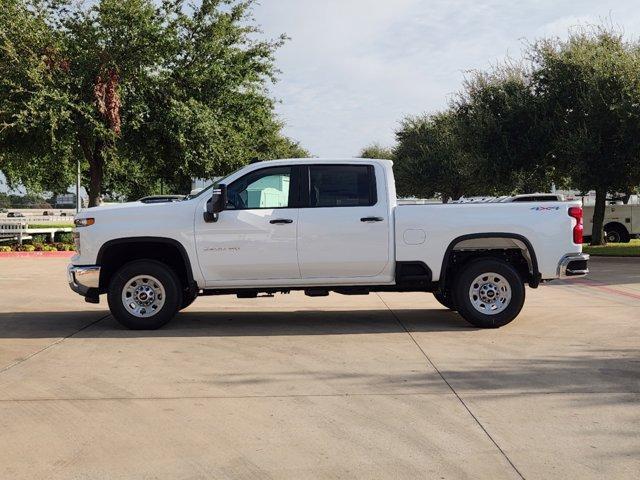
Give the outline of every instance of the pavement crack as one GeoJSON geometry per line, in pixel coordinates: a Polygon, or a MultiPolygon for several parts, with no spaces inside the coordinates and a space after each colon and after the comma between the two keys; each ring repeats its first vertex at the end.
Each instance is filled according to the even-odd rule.
{"type": "Polygon", "coordinates": [[[492,436],[466,403],[430,358],[425,351],[416,340],[410,331],[393,310],[377,292],[376,294],[378,297],[386,307],[422,354],[430,366],[433,368],[455,396],[464,408],[494,445],[520,478],[525,480],[524,476],[518,469],[506,453],[492,436]]]}
{"type": "Polygon", "coordinates": [[[23,363],[45,351],[59,344],[65,340],[72,337],[88,328],[109,317],[110,313],[86,324],[77,330],[66,336],[60,338],[23,358],[20,359],[4,367],[0,368],[0,374],[1,374],[23,363]]]}

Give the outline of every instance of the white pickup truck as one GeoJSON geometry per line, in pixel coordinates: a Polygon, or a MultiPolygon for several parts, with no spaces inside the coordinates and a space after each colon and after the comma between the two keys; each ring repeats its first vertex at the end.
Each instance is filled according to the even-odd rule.
{"type": "Polygon", "coordinates": [[[446,307],[456,311],[476,327],[501,327],[517,317],[525,300],[525,283],[534,288],[546,280],[587,275],[588,255],[582,254],[582,210],[578,202],[536,202],[436,205],[398,205],[391,161],[361,160],[290,159],[256,163],[244,167],[196,195],[165,203],[143,201],[86,209],[75,217],[76,252],[67,271],[71,288],[95,304],[105,292],[113,317],[131,329],[153,329],[162,326],[200,295],[234,294],[247,299],[261,294],[303,290],[308,296],[324,296],[332,292],[348,295],[366,294],[377,291],[430,292],[446,307]]]}

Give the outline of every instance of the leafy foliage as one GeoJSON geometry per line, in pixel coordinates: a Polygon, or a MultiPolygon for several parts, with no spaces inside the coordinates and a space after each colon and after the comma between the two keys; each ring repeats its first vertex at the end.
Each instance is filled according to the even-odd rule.
{"type": "Polygon", "coordinates": [[[0,149],[0,167],[12,184],[19,183],[63,192],[72,180],[76,158],[83,159],[83,172],[89,184],[90,205],[95,205],[103,194],[116,192],[135,197],[153,192],[160,181],[173,190],[187,191],[191,177],[205,178],[225,173],[255,158],[268,158],[288,154],[307,155],[298,145],[281,135],[281,124],[273,114],[273,101],[266,92],[266,84],[275,79],[274,53],[285,41],[284,35],[274,40],[255,40],[260,32],[251,19],[251,1],[208,0],[192,5],[182,0],[165,0],[156,5],[152,0],[102,0],[88,5],[67,0],[0,0],[0,76],[0,149]]]}
{"type": "Polygon", "coordinates": [[[383,146],[377,143],[374,143],[362,149],[359,156],[360,158],[373,159],[381,159],[394,160],[395,156],[393,150],[393,149],[383,146]]]}
{"type": "Polygon", "coordinates": [[[621,35],[606,29],[574,31],[566,41],[554,40],[543,40],[534,45],[531,50],[537,94],[549,107],[553,135],[550,147],[557,165],[569,175],[573,186],[581,191],[596,190],[592,244],[602,244],[602,229],[607,192],[628,192],[640,183],[640,44],[625,42],[621,35]]]}
{"type": "Polygon", "coordinates": [[[464,150],[475,159],[487,193],[500,195],[522,192],[548,191],[552,182],[561,183],[563,179],[555,166],[549,143],[553,127],[549,119],[547,103],[535,93],[535,88],[529,71],[521,65],[509,63],[498,67],[489,73],[473,72],[465,82],[463,91],[458,95],[452,106],[460,121],[459,137],[464,150]]]}
{"type": "Polygon", "coordinates": [[[463,195],[472,195],[478,192],[482,186],[478,183],[477,167],[472,158],[462,147],[459,129],[459,118],[454,110],[437,114],[406,118],[402,123],[400,130],[396,133],[397,142],[395,172],[399,194],[405,196],[431,197],[440,196],[445,203],[450,199],[456,199],[463,195]]]}

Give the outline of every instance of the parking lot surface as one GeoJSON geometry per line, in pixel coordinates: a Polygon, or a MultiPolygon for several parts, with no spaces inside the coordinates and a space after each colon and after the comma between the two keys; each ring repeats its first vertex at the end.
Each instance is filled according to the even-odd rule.
{"type": "Polygon", "coordinates": [[[125,331],[109,316],[104,296],[100,305],[89,305],[67,288],[64,259],[4,259],[0,259],[0,478],[16,479],[119,478],[260,478],[582,478],[638,478],[640,462],[640,259],[592,259],[590,277],[526,290],[528,297],[521,316],[501,330],[476,330],[438,304],[430,294],[389,293],[352,297],[336,295],[311,299],[299,293],[247,300],[230,297],[202,297],[163,329],[153,332],[125,331]]]}

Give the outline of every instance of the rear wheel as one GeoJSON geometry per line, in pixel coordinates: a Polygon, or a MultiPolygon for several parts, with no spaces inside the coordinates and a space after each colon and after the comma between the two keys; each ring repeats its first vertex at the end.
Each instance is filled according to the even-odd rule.
{"type": "Polygon", "coordinates": [[[619,224],[609,224],[604,227],[606,240],[609,243],[628,243],[630,240],[630,236],[628,232],[624,227],[619,224]]]}
{"type": "Polygon", "coordinates": [[[182,302],[182,294],[179,280],[171,268],[164,264],[153,260],[138,260],[126,264],[117,271],[111,279],[108,292],[108,303],[112,314],[121,324],[130,329],[157,329],[173,318],[182,302]]]}
{"type": "Polygon", "coordinates": [[[478,259],[465,266],[456,278],[453,288],[456,308],[463,318],[473,325],[480,328],[498,328],[511,322],[520,312],[524,303],[525,295],[524,283],[518,272],[510,265],[505,262],[494,259],[478,259]]]}

